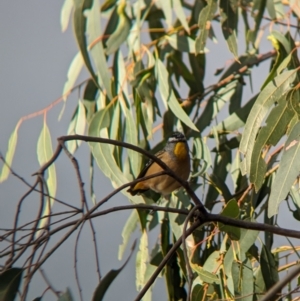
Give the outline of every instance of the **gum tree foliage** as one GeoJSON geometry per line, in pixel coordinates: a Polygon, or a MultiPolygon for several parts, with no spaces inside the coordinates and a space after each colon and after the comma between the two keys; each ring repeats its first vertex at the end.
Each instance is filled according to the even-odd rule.
{"type": "MultiPolygon", "coordinates": [[[[75,92],[79,94],[78,104],[69,125],[68,135],[60,138],[52,147],[50,129],[44,121],[37,144],[37,158],[42,168],[35,174],[36,181],[20,201],[19,206],[36,190],[41,194],[42,205],[37,218],[27,225],[20,223],[17,212],[13,229],[2,230],[1,237],[6,243],[1,249],[1,257],[5,258],[0,277],[0,300],[14,300],[18,290],[21,300],[25,300],[32,277],[73,233],[80,233],[85,222],[94,232],[93,220],[118,209],[101,211],[101,207],[111,196],[95,195],[93,188],[93,174],[97,168],[112,182],[111,190],[128,198],[128,205],[117,210],[131,209],[131,213],[123,229],[119,252],[119,260],[129,248],[128,241],[137,227],[141,233],[136,243],[135,259],[137,299],[152,300],[151,275],[156,272],[165,278],[167,300],[259,300],[269,291],[268,300],[275,300],[285,293],[289,301],[297,295],[297,285],[284,277],[282,272],[293,268],[297,264],[286,255],[294,252],[299,258],[298,247],[291,242],[286,246],[275,244],[277,234],[299,238],[300,233],[277,228],[277,216],[284,213],[286,220],[300,220],[300,201],[298,179],[300,156],[299,62],[298,57],[300,7],[298,1],[254,0],[214,0],[182,1],[178,0],[132,1],[65,0],[61,13],[61,24],[63,32],[72,23],[79,51],[71,63],[60,102],[64,102],[68,111],[68,94],[75,92]],[[163,147],[168,137],[175,130],[183,131],[189,140],[192,168],[189,184],[166,200],[151,192],[133,198],[125,189],[138,174],[148,157],[126,143],[148,150],[153,154],[163,147]],[[51,208],[56,201],[57,180],[56,159],[65,151],[74,165],[74,172],[78,177],[82,207],[73,209],[71,222],[62,220],[58,227],[53,221],[55,210],[51,208]],[[88,142],[90,153],[90,191],[83,186],[76,151],[83,141],[88,142]],[[221,64],[215,71],[215,77],[206,78],[214,59],[210,54],[217,47],[221,64]],[[67,231],[49,248],[47,243],[53,234],[63,230],[67,231]],[[159,234],[155,245],[149,245],[149,232],[159,228],[159,234]],[[78,76],[85,67],[90,76],[78,84],[78,76]],[[276,282],[282,285],[277,291],[270,290],[276,282]],[[281,201],[286,212],[277,213],[281,201]],[[15,264],[21,258],[25,258],[21,267],[15,264]]],[[[127,261],[104,275],[100,274],[98,257],[94,256],[100,281],[93,294],[93,300],[102,300],[107,289],[114,289],[114,281],[120,272],[125,273],[127,261]]],[[[8,178],[17,143],[21,119],[10,138],[6,155],[2,157],[1,182],[8,178]]],[[[56,294],[58,300],[73,300],[76,291],[56,294]]],[[[74,266],[79,293],[77,299],[83,299],[78,278],[81,272],[74,266]]],[[[106,248],[94,240],[95,253],[100,248],[106,248]]],[[[51,106],[42,112],[51,112],[51,106]]]]}

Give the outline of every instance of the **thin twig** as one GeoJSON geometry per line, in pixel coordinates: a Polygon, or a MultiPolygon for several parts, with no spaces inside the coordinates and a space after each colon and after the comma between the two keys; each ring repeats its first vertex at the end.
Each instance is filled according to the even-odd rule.
{"type": "Polygon", "coordinates": [[[78,271],[77,264],[78,259],[77,258],[77,253],[79,238],[83,228],[84,224],[84,221],[81,225],[76,237],[74,251],[74,264],[75,276],[77,287],[79,292],[80,300],[83,301],[82,289],[80,283],[78,271]]]}
{"type": "MultiPolygon", "coordinates": [[[[74,167],[80,191],[82,206],[82,210],[83,210],[85,206],[87,212],[88,211],[89,211],[88,203],[87,202],[84,188],[84,184],[82,178],[79,168],[79,165],[77,160],[68,150],[65,146],[65,144],[61,141],[60,141],[65,152],[70,159],[74,167]]],[[[91,219],[89,219],[89,222],[92,234],[93,240],[95,257],[96,261],[96,269],[98,276],[99,283],[101,279],[100,264],[99,260],[97,243],[95,229],[91,219]]]]}

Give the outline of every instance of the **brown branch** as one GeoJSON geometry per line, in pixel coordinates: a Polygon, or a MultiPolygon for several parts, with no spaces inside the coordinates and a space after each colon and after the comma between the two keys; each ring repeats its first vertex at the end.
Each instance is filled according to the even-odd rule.
{"type": "Polygon", "coordinates": [[[289,283],[289,282],[300,274],[300,265],[299,265],[294,269],[282,279],[275,284],[260,300],[261,301],[267,301],[272,300],[275,295],[289,283]]]}
{"type": "Polygon", "coordinates": [[[205,220],[207,222],[220,222],[224,224],[239,227],[245,229],[262,231],[280,235],[282,236],[286,236],[300,239],[300,231],[293,230],[284,228],[281,228],[266,224],[262,223],[249,222],[244,220],[240,220],[231,218],[217,214],[212,214],[208,213],[205,220]]]}

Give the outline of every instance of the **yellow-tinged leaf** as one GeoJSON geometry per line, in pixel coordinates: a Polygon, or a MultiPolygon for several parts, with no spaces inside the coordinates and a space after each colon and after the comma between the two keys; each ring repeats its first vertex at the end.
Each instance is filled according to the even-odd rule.
{"type": "Polygon", "coordinates": [[[8,178],[10,170],[9,168],[12,164],[12,162],[15,151],[18,135],[17,130],[17,126],[12,133],[9,139],[7,153],[6,151],[5,160],[6,164],[3,165],[0,176],[0,183],[4,181],[8,178]]]}
{"type": "Polygon", "coordinates": [[[73,0],[65,0],[64,4],[63,5],[61,10],[61,14],[60,18],[61,28],[62,32],[65,32],[68,26],[72,9],[74,4],[73,0]]]}
{"type": "Polygon", "coordinates": [[[139,290],[145,286],[146,280],[145,276],[147,268],[147,263],[149,259],[148,248],[148,239],[147,232],[145,231],[144,230],[140,239],[139,249],[136,256],[136,286],[137,290],[139,290]]]}
{"type": "MultiPolygon", "coordinates": [[[[43,165],[51,159],[53,152],[50,132],[45,121],[38,140],[37,147],[37,157],[40,165],[43,165]]],[[[48,194],[52,197],[55,197],[57,185],[56,180],[56,171],[54,163],[48,167],[47,172],[47,176],[46,181],[48,190],[48,194]]],[[[48,222],[48,218],[43,218],[45,216],[49,215],[51,208],[53,204],[53,199],[49,197],[47,199],[47,203],[44,207],[43,213],[42,214],[42,220],[38,227],[41,228],[45,226],[48,222]]]]}
{"type": "Polygon", "coordinates": [[[77,79],[82,69],[84,64],[81,52],[78,52],[74,58],[73,59],[70,65],[67,76],[67,80],[65,83],[63,90],[63,99],[66,100],[77,79]]]}
{"type": "MultiPolygon", "coordinates": [[[[75,135],[73,134],[83,135],[85,131],[86,123],[86,119],[85,108],[81,100],[79,102],[68,128],[68,135],[75,135]]],[[[67,147],[69,151],[73,154],[77,149],[80,145],[82,141],[80,140],[69,140],[71,141],[67,141],[67,147]]]]}
{"type": "MultiPolygon", "coordinates": [[[[37,149],[37,155],[40,165],[44,164],[50,160],[53,154],[52,144],[51,140],[51,136],[48,127],[46,123],[45,122],[41,132],[38,140],[37,149]]],[[[56,178],[55,165],[53,164],[49,166],[48,171],[48,176],[47,181],[49,192],[49,194],[53,197],[55,196],[56,192],[56,178]]]]}

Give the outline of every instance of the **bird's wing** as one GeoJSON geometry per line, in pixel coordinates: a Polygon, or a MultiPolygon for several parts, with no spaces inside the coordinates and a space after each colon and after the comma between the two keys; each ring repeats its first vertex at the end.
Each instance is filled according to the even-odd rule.
{"type": "MultiPolygon", "coordinates": [[[[145,166],[141,171],[137,177],[137,179],[140,178],[144,177],[147,171],[153,163],[156,163],[151,159],[149,159],[149,160],[146,164],[145,166]]],[[[162,150],[158,152],[154,155],[158,158],[161,159],[162,155],[163,154],[165,150],[162,150]]]]}

